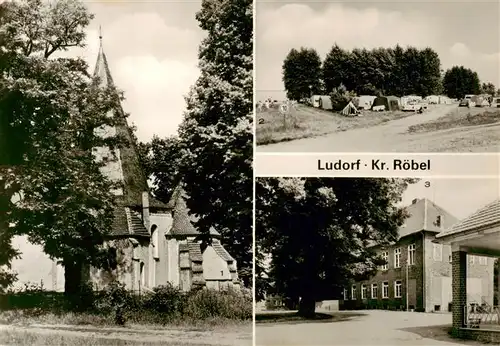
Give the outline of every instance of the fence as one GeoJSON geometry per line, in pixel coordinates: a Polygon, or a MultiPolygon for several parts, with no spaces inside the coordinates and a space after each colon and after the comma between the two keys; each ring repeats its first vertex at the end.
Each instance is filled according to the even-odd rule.
{"type": "Polygon", "coordinates": [[[465,318],[464,325],[470,328],[500,329],[500,306],[488,306],[487,304],[483,304],[471,303],[470,305],[464,307],[465,311],[465,318]]]}

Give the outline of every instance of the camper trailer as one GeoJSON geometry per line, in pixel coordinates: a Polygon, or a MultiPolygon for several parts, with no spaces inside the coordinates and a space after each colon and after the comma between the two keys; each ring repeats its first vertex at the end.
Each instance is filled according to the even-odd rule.
{"type": "Polygon", "coordinates": [[[353,103],[355,107],[356,106],[358,110],[367,110],[371,109],[373,102],[376,98],[376,96],[362,95],[363,96],[356,97],[353,99],[353,103]]]}
{"type": "Polygon", "coordinates": [[[311,97],[311,103],[313,107],[327,110],[331,110],[332,109],[332,105],[330,96],[324,95],[315,95],[311,97]]]}

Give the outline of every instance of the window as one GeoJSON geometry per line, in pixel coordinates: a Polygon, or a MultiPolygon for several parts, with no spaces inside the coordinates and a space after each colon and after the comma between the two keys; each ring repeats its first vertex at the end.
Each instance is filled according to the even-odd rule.
{"type": "Polygon", "coordinates": [[[395,298],[401,298],[402,296],[402,282],[399,280],[397,280],[396,282],[395,280],[394,293],[395,298]]]}
{"type": "Polygon", "coordinates": [[[487,257],[481,256],[479,256],[479,264],[483,265],[487,265],[488,261],[487,262],[487,257]]]}
{"type": "Polygon", "coordinates": [[[352,285],[351,290],[351,298],[352,300],[356,300],[356,285],[352,285]]]}
{"type": "Polygon", "coordinates": [[[400,268],[401,266],[401,249],[399,248],[394,250],[394,267],[396,268],[400,268]]]}
{"type": "Polygon", "coordinates": [[[144,262],[141,262],[140,265],[140,286],[141,288],[145,286],[146,280],[144,266],[145,266],[144,262]]]}
{"type": "Polygon", "coordinates": [[[382,285],[382,298],[388,298],[389,296],[389,286],[388,282],[383,282],[382,285]]]}
{"type": "Polygon", "coordinates": [[[416,245],[414,244],[410,244],[408,247],[408,264],[410,265],[414,265],[415,263],[415,259],[416,245]]]}
{"type": "Polygon", "coordinates": [[[343,292],[343,299],[346,300],[348,299],[348,294],[347,289],[344,289],[343,292]]]}
{"type": "Polygon", "coordinates": [[[449,258],[449,263],[452,263],[452,256],[450,253],[449,258]]]}
{"type": "Polygon", "coordinates": [[[371,287],[371,298],[373,299],[377,299],[378,295],[377,286],[377,284],[372,284],[371,287]]]}
{"type": "Polygon", "coordinates": [[[433,244],[433,257],[435,261],[442,261],[442,244],[433,244]]]}
{"type": "Polygon", "coordinates": [[[367,289],[365,284],[362,284],[361,287],[361,299],[366,299],[366,294],[367,289]]]}
{"type": "Polygon", "coordinates": [[[151,228],[151,238],[153,254],[153,258],[155,259],[159,259],[159,234],[157,225],[153,225],[151,228]]]}
{"type": "Polygon", "coordinates": [[[388,251],[384,251],[383,253],[382,251],[382,258],[385,262],[385,264],[381,266],[381,270],[388,270],[388,263],[389,257],[389,253],[388,251]]]}

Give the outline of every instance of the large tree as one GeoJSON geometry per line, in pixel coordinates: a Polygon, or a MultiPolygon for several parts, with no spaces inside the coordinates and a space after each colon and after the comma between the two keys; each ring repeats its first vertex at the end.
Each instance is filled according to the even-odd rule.
{"type": "Polygon", "coordinates": [[[200,26],[207,34],[199,49],[199,65],[201,74],[187,97],[187,110],[179,130],[180,147],[182,151],[182,160],[179,170],[183,184],[188,196],[187,204],[191,212],[199,218],[196,225],[206,240],[210,242],[209,235],[210,226],[216,229],[223,235],[223,243],[238,262],[241,276],[247,286],[252,284],[252,238],[253,184],[252,157],[253,153],[253,103],[253,24],[252,13],[253,9],[251,0],[207,0],[202,2],[202,7],[196,16],[200,26]]]}
{"type": "Polygon", "coordinates": [[[462,66],[455,66],[450,69],[446,71],[443,80],[443,85],[445,94],[449,97],[454,98],[463,98],[467,94],[476,94],[480,93],[480,81],[477,73],[469,69],[462,66]]]}
{"type": "Polygon", "coordinates": [[[481,88],[481,93],[487,94],[493,96],[495,96],[496,92],[496,88],[494,84],[490,82],[486,83],[482,83],[481,88]]]}
{"type": "Polygon", "coordinates": [[[298,50],[296,49],[291,49],[283,62],[282,71],[282,76],[287,96],[288,99],[293,100],[300,101],[313,95],[321,92],[321,76],[322,72],[321,67],[321,59],[316,50],[304,48],[303,47],[298,50]]]}
{"type": "MultiPolygon", "coordinates": [[[[256,182],[256,251],[269,254],[272,259],[270,268],[267,272],[274,284],[274,291],[296,301],[300,299],[299,314],[307,317],[314,314],[316,301],[329,298],[338,299],[343,289],[351,280],[369,277],[383,261],[373,249],[374,245],[387,244],[397,239],[399,228],[407,217],[405,209],[397,206],[405,189],[412,180],[392,179],[342,178],[258,178],[256,182]]],[[[257,274],[265,272],[265,268],[258,268],[257,274]]]]}
{"type": "Polygon", "coordinates": [[[73,0],[61,0],[49,3],[38,0],[25,0],[5,4],[1,33],[0,116],[1,159],[0,168],[1,198],[6,198],[0,205],[7,210],[5,221],[0,220],[0,239],[6,239],[15,235],[26,236],[31,243],[41,245],[45,253],[54,258],[61,258],[65,269],[65,293],[78,295],[84,281],[84,267],[88,265],[103,266],[108,253],[102,246],[103,240],[111,226],[114,198],[110,191],[116,186],[101,173],[106,161],[96,161],[92,148],[107,146],[113,148],[121,142],[120,138],[99,136],[99,127],[114,125],[115,119],[106,115],[120,101],[115,90],[100,88],[97,80],[93,80],[88,73],[88,67],[82,59],[54,58],[56,53],[72,47],[83,47],[85,36],[84,30],[92,18],[83,3],[73,0]]]}

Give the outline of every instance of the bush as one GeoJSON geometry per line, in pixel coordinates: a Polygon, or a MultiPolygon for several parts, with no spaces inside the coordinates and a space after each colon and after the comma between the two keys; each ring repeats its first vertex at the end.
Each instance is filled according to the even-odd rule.
{"type": "Polygon", "coordinates": [[[252,296],[248,294],[231,291],[223,292],[207,289],[203,289],[192,293],[188,297],[185,312],[186,315],[194,319],[205,319],[215,317],[243,320],[252,318],[253,311],[252,296]]]}
{"type": "Polygon", "coordinates": [[[340,111],[344,109],[347,105],[356,95],[355,93],[347,91],[346,87],[342,84],[338,87],[333,89],[333,90],[330,95],[330,97],[332,105],[332,110],[335,111],[340,111]]]}
{"type": "Polygon", "coordinates": [[[179,288],[175,287],[170,283],[166,285],[160,286],[154,288],[152,293],[147,294],[144,299],[144,307],[147,309],[158,313],[172,315],[178,315],[182,314],[184,307],[185,303],[185,299],[184,295],[179,288]]]}

